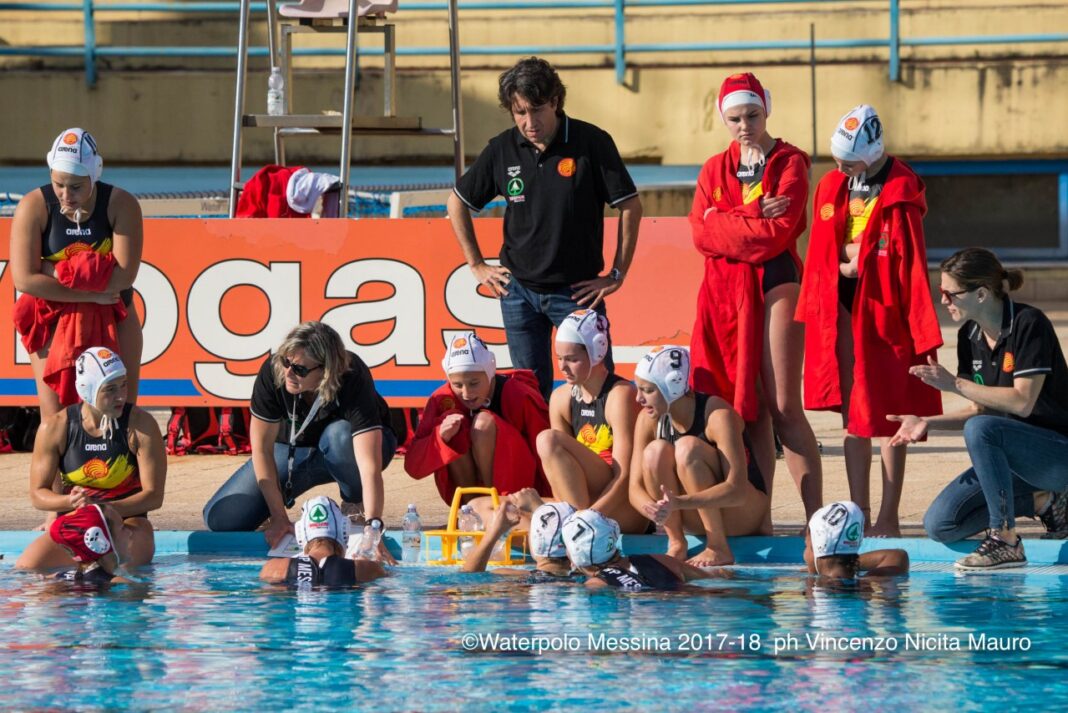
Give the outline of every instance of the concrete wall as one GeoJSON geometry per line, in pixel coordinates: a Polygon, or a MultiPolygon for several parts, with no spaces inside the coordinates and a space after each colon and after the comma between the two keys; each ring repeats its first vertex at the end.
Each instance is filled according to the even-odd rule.
{"type": "MultiPolygon", "coordinates": [[[[885,48],[818,51],[815,118],[807,51],[629,54],[625,87],[617,85],[608,55],[550,55],[568,85],[568,112],[609,129],[627,160],[685,164],[699,163],[728,143],[714,106],[718,84],[729,72],[755,70],[773,94],[772,131],[810,152],[824,153],[837,117],[859,102],[873,103],[883,116],[890,150],[908,157],[1043,157],[1068,155],[1068,136],[1058,119],[1068,113],[1068,43],[905,49],[901,82],[889,82],[885,48]]],[[[101,59],[99,85],[88,90],[78,60],[3,58],[0,88],[7,110],[0,113],[0,163],[38,162],[57,131],[73,123],[92,127],[109,162],[228,162],[230,156],[234,59],[101,59]]],[[[811,22],[820,38],[886,37],[886,0],[863,0],[851,3],[628,10],[627,43],[805,39],[811,22]]],[[[903,37],[969,34],[1068,32],[1068,3],[1058,0],[1006,3],[990,1],[904,0],[903,37]]],[[[582,12],[461,12],[463,46],[611,43],[611,13],[593,10],[582,12]]],[[[234,17],[199,16],[178,21],[149,13],[97,14],[100,45],[235,45],[234,17]]],[[[473,55],[462,58],[466,150],[473,157],[491,136],[509,125],[509,117],[496,107],[496,77],[514,58],[473,55]]],[[[401,57],[399,113],[422,116],[426,126],[442,126],[449,120],[448,74],[442,58],[401,57]]],[[[0,41],[13,45],[80,43],[82,22],[77,14],[4,13],[0,41]]],[[[341,109],[338,58],[301,58],[293,91],[298,110],[341,109]]],[[[449,160],[452,148],[446,139],[359,138],[353,150],[357,161],[449,160]]],[[[442,14],[401,12],[397,17],[400,46],[444,46],[445,32],[442,14]]],[[[361,113],[377,111],[381,89],[380,59],[365,57],[358,99],[361,113]]],[[[290,161],[336,161],[337,138],[292,141],[290,161]]],[[[248,106],[258,112],[265,106],[266,60],[255,60],[249,80],[248,106]]],[[[268,161],[271,151],[270,131],[247,132],[246,160],[268,161]]],[[[338,45],[342,38],[316,35],[298,40],[304,46],[338,45]]],[[[254,43],[264,43],[262,21],[254,29],[254,43]]]]}

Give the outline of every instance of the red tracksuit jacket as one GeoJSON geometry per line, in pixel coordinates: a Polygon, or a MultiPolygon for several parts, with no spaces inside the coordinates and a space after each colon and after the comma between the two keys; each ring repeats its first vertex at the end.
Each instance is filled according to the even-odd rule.
{"type": "Polygon", "coordinates": [[[760,373],[764,334],[763,263],[788,250],[801,270],[801,262],[796,250],[796,239],[804,231],[808,189],[809,157],[801,150],[781,140],[768,157],[761,183],[763,195],[791,197],[788,213],[776,219],[762,219],[758,200],[743,204],[742,187],[736,175],[740,154],[739,143],[733,142],[727,151],[708,159],[700,174],[690,217],[694,245],[705,258],[705,276],[698,293],[697,314],[691,345],[694,390],[722,396],[749,422],[758,417],[757,381],[760,373]]]}
{"type": "MultiPolygon", "coordinates": [[[[852,311],[855,366],[848,418],[848,432],[861,437],[883,437],[895,434],[899,425],[884,418],[890,414],[936,415],[942,413],[940,393],[907,373],[911,365],[924,364],[943,342],[929,286],[922,218],[926,211],[925,188],[918,176],[903,161],[895,160],[864,232],[860,235],[859,280],[852,311]]],[[[848,177],[834,170],[823,177],[817,187],[814,205],[814,219],[806,261],[806,270],[796,318],[806,324],[804,403],[807,409],[841,411],[842,399],[838,361],[836,356],[839,262],[845,238],[849,196],[848,177]]]]}
{"type": "MultiPolygon", "coordinates": [[[[497,432],[493,471],[493,484],[500,494],[512,493],[527,487],[534,487],[544,498],[552,495],[537,454],[536,440],[539,433],[549,428],[548,409],[540,393],[537,380],[531,370],[517,370],[507,373],[497,373],[498,384],[490,408],[495,417],[497,432]]],[[[408,446],[404,464],[406,472],[417,480],[433,474],[441,497],[447,503],[451,503],[455,486],[448,477],[447,465],[467,453],[470,446],[470,426],[474,414],[465,407],[446,382],[431,395],[425,407],[416,432],[408,446]],[[442,441],[438,429],[445,416],[459,412],[466,417],[458,433],[448,442],[442,441]]]]}

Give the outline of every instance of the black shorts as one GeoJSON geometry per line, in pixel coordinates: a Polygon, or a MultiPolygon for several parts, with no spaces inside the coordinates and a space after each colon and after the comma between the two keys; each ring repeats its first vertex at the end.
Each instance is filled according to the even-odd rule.
{"type": "Polygon", "coordinates": [[[800,275],[796,264],[789,251],[784,251],[777,256],[763,263],[764,272],[762,282],[762,292],[766,294],[776,287],[783,284],[800,283],[800,275]]]}
{"type": "Polygon", "coordinates": [[[858,278],[851,278],[839,275],[839,289],[838,291],[840,304],[845,308],[846,312],[851,314],[859,282],[858,278]]]}

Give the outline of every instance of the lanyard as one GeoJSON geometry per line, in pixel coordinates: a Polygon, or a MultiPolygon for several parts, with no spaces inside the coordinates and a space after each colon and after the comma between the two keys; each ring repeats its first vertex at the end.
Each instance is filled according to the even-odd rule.
{"type": "Polygon", "coordinates": [[[314,419],[322,404],[322,396],[318,393],[298,431],[295,423],[298,402],[301,397],[299,394],[295,396],[293,406],[290,412],[290,426],[289,445],[287,463],[287,476],[284,488],[284,495],[286,507],[292,507],[294,500],[292,490],[292,477],[296,448],[296,441],[314,419]]]}

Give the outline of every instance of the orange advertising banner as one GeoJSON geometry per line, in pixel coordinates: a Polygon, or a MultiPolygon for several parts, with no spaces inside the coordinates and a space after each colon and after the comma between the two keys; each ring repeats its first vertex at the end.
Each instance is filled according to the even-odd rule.
{"type": "MultiPolygon", "coordinates": [[[[295,323],[313,319],[329,322],[371,367],[379,391],[395,406],[419,406],[444,379],[440,365],[445,346],[455,332],[473,328],[493,347],[500,369],[510,366],[499,303],[480,289],[465,263],[447,219],[288,220],[147,219],[142,265],[135,284],[137,309],[145,328],[139,404],[153,406],[240,404],[247,401],[259,366],[295,323]]],[[[685,218],[644,219],[633,266],[621,290],[607,300],[615,355],[620,374],[632,376],[634,363],[650,346],[663,343],[689,344],[698,285],[703,273],[703,260],[693,247],[685,218]]],[[[37,397],[28,357],[12,327],[11,313],[16,294],[8,264],[11,219],[0,219],[0,323],[8,324],[10,338],[0,341],[0,405],[34,405],[37,397]]],[[[474,221],[484,255],[496,256],[501,244],[501,219],[474,221]]],[[[617,220],[605,219],[606,265],[615,252],[617,220]]]]}

